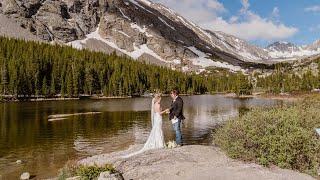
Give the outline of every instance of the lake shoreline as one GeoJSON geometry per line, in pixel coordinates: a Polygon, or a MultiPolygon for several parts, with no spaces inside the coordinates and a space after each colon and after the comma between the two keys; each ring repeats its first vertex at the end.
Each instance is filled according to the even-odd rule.
{"type": "Polygon", "coordinates": [[[126,159],[122,158],[123,155],[136,151],[142,147],[142,145],[136,145],[126,150],[107,154],[103,154],[90,157],[78,161],[78,165],[83,165],[90,166],[95,165],[102,166],[105,164],[113,164],[115,168],[121,172],[125,179],[182,179],[223,179],[230,180],[235,178],[240,179],[281,179],[304,180],[315,179],[307,174],[304,174],[290,170],[282,169],[274,166],[270,168],[263,167],[253,163],[247,163],[229,158],[217,147],[213,146],[193,145],[170,149],[164,149],[148,151],[126,159]]]}
{"type": "MultiPolygon", "coordinates": [[[[90,96],[84,96],[68,98],[59,97],[51,98],[17,98],[11,95],[1,96],[0,94],[0,103],[11,102],[36,102],[55,101],[61,101],[80,100],[84,99],[97,100],[116,99],[122,99],[141,98],[145,98],[152,97],[152,95],[131,96],[98,96],[94,95],[90,96]]],[[[203,95],[207,95],[205,94],[180,94],[180,96],[184,96],[203,95]]],[[[162,94],[162,96],[169,96],[169,94],[162,94]]]]}
{"type": "MultiPolygon", "coordinates": [[[[118,99],[144,98],[151,97],[152,97],[152,93],[147,95],[133,96],[105,96],[93,95],[91,96],[87,95],[78,97],[66,98],[68,97],[62,98],[64,97],[46,98],[41,97],[39,98],[16,98],[15,96],[9,95],[5,95],[7,96],[0,95],[0,103],[13,102],[35,102],[56,101],[61,101],[80,100],[84,99],[97,100],[118,99]]],[[[307,93],[305,92],[288,94],[290,93],[284,93],[276,94],[266,93],[260,92],[254,93],[251,95],[241,95],[239,96],[234,93],[218,92],[219,93],[215,93],[209,94],[210,93],[200,94],[180,94],[180,96],[184,96],[205,95],[221,95],[228,98],[236,98],[240,99],[257,98],[267,99],[280,100],[293,101],[300,100],[308,96],[315,94],[319,94],[319,92],[312,92],[307,93]]],[[[162,96],[169,96],[169,94],[162,94],[162,96]]]]}
{"type": "Polygon", "coordinates": [[[254,93],[251,95],[244,95],[238,96],[234,93],[229,93],[221,94],[225,97],[230,98],[235,98],[244,99],[253,98],[266,99],[277,100],[292,101],[296,101],[301,100],[309,96],[314,95],[319,95],[320,93],[318,92],[311,92],[307,93],[296,93],[292,94],[286,93],[275,94],[267,93],[254,93]]]}
{"type": "Polygon", "coordinates": [[[97,97],[93,96],[89,97],[88,96],[84,96],[84,97],[65,98],[60,97],[52,98],[18,98],[10,98],[2,97],[2,100],[0,97],[0,103],[3,102],[37,102],[54,101],[68,101],[73,100],[90,99],[95,100],[112,99],[125,99],[134,98],[131,96],[114,96],[104,97],[106,96],[101,97],[97,97]]]}

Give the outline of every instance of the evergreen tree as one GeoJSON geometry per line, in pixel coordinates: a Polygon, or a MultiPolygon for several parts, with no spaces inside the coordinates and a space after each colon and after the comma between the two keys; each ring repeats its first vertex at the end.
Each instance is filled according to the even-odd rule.
{"type": "Polygon", "coordinates": [[[42,95],[47,96],[48,95],[48,91],[47,80],[45,76],[42,83],[42,95]]]}
{"type": "Polygon", "coordinates": [[[56,94],[55,79],[53,73],[51,77],[50,90],[50,95],[53,96],[56,94]]]}
{"type": "Polygon", "coordinates": [[[74,87],[72,72],[70,71],[67,72],[66,83],[66,88],[67,86],[66,91],[66,92],[68,95],[68,97],[72,97],[73,95],[73,85],[74,87]]]}
{"type": "Polygon", "coordinates": [[[6,85],[8,84],[8,80],[7,67],[5,61],[5,60],[1,55],[0,58],[0,62],[1,66],[0,71],[0,94],[6,95],[6,85]]]}

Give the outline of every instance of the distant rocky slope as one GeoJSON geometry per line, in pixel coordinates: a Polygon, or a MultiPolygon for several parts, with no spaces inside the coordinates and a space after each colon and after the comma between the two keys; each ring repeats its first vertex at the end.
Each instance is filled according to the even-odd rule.
{"type": "Polygon", "coordinates": [[[268,50],[252,45],[242,39],[220,32],[215,32],[202,29],[193,23],[187,20],[175,12],[161,4],[151,2],[147,0],[32,0],[2,0],[0,3],[0,13],[2,18],[6,18],[6,21],[10,21],[12,25],[0,28],[0,34],[10,36],[31,39],[40,39],[44,41],[71,45],[76,48],[82,49],[83,48],[110,53],[114,51],[120,55],[126,55],[139,60],[143,59],[154,64],[166,66],[185,71],[194,71],[201,72],[210,67],[224,68],[235,71],[270,63],[273,57],[268,50]]]}
{"type": "Polygon", "coordinates": [[[14,20],[10,19],[5,16],[1,14],[0,15],[0,35],[11,37],[27,39],[28,40],[33,40],[40,41],[41,39],[36,36],[26,29],[18,25],[14,20]]]}
{"type": "Polygon", "coordinates": [[[286,60],[289,58],[296,60],[302,57],[307,57],[316,55],[320,54],[320,40],[318,40],[313,43],[309,45],[302,46],[298,46],[292,43],[288,42],[276,42],[270,45],[266,48],[269,52],[269,55],[274,59],[281,59],[286,60]]]}

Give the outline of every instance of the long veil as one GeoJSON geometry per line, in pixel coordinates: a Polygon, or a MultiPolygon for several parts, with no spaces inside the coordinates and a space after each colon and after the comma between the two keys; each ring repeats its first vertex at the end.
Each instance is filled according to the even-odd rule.
{"type": "Polygon", "coordinates": [[[154,106],[155,98],[152,99],[151,110],[151,118],[152,128],[154,125],[154,106]]]}
{"type": "MultiPolygon", "coordinates": [[[[151,104],[152,102],[151,107],[151,117],[152,129],[154,126],[154,108],[155,98],[153,98],[151,104]]],[[[139,154],[145,151],[146,150],[145,147],[145,145],[142,149],[136,152],[134,152],[130,154],[122,156],[122,158],[128,158],[135,155],[139,154]]]]}

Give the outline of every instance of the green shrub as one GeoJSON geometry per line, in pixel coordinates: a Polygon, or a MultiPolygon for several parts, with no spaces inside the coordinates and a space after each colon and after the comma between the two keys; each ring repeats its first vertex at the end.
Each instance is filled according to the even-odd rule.
{"type": "Polygon", "coordinates": [[[76,175],[76,171],[78,167],[76,162],[72,161],[68,161],[70,162],[67,162],[65,166],[61,169],[58,176],[58,180],[65,180],[67,178],[72,177],[76,175]]]}
{"type": "Polygon", "coordinates": [[[99,176],[101,172],[109,171],[111,173],[115,173],[117,172],[113,166],[109,164],[107,164],[103,167],[95,166],[97,165],[91,166],[82,166],[84,165],[79,166],[74,163],[70,162],[72,163],[67,163],[64,168],[60,170],[60,173],[58,177],[59,180],[64,180],[67,178],[76,176],[80,176],[82,180],[91,180],[95,179],[99,176]]]}
{"type": "Polygon", "coordinates": [[[320,141],[315,133],[315,129],[320,127],[320,97],[312,97],[295,103],[294,105],[281,107],[277,107],[269,109],[254,109],[240,117],[229,121],[226,124],[216,131],[214,138],[214,142],[231,157],[247,161],[254,161],[266,166],[271,164],[276,165],[282,168],[287,168],[297,170],[311,174],[315,174],[319,165],[320,159],[320,141]]]}
{"type": "Polygon", "coordinates": [[[77,170],[76,169],[76,174],[77,176],[81,176],[81,179],[86,180],[91,180],[97,178],[100,174],[102,172],[108,171],[114,174],[115,170],[111,165],[108,164],[104,166],[106,167],[90,166],[79,166],[77,170]]]}

